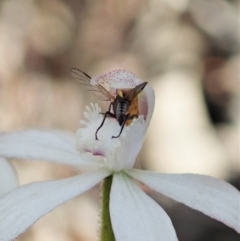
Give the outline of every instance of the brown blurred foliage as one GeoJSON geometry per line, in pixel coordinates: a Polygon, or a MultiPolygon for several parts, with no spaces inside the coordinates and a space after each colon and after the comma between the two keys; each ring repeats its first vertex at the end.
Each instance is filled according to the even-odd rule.
{"type": "MultiPolygon", "coordinates": [[[[67,1],[57,0],[9,0],[0,2],[0,131],[7,131],[26,128],[55,128],[75,132],[79,125],[83,110],[90,101],[96,101],[85,89],[75,83],[69,74],[72,67],[78,68],[93,76],[118,68],[128,69],[153,87],[156,94],[156,106],[152,124],[143,150],[136,165],[157,171],[172,172],[188,172],[203,173],[226,178],[239,174],[239,100],[240,96],[239,73],[239,24],[238,14],[239,2],[235,0],[228,1],[220,0],[153,0],[145,1],[139,0],[127,1],[105,0],[97,1],[71,0],[67,1]]],[[[97,204],[98,197],[95,189],[84,197],[70,201],[42,219],[18,240],[64,240],[97,240],[97,204]],[[78,224],[84,224],[82,229],[78,224]]],[[[61,178],[76,174],[74,170],[59,165],[33,162],[21,162],[13,161],[19,176],[20,184],[38,180],[61,178]]],[[[178,229],[180,240],[195,240],[199,232],[196,228],[189,239],[179,233],[183,232],[178,229]]]]}

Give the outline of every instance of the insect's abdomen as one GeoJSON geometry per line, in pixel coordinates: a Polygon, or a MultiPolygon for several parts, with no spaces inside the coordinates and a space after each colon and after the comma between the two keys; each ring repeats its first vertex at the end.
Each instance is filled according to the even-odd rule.
{"type": "MultiPolygon", "coordinates": [[[[132,102],[131,103],[131,104],[128,109],[128,112],[130,116],[133,115],[137,115],[137,116],[139,115],[138,102],[138,97],[134,98],[132,102]]],[[[132,120],[127,120],[126,123],[127,126],[131,124],[132,120]]]]}
{"type": "Polygon", "coordinates": [[[120,101],[117,103],[116,110],[116,119],[117,119],[120,126],[122,126],[122,124],[123,124],[126,117],[126,115],[128,111],[129,106],[128,102],[124,101],[120,101]]]}

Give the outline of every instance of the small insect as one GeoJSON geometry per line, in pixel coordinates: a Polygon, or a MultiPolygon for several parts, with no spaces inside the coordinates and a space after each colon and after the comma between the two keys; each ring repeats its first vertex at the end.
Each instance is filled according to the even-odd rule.
{"type": "Polygon", "coordinates": [[[131,124],[131,120],[138,117],[138,101],[137,96],[140,94],[147,84],[147,82],[144,82],[131,89],[117,89],[115,94],[111,94],[104,86],[100,84],[92,85],[90,82],[92,78],[87,74],[80,70],[75,68],[74,67],[71,71],[72,76],[81,84],[89,87],[88,90],[91,91],[97,95],[98,99],[106,101],[110,101],[109,109],[106,113],[100,113],[105,115],[101,124],[98,128],[95,133],[95,139],[98,140],[97,134],[103,125],[107,117],[111,117],[116,119],[121,127],[119,134],[116,136],[112,136],[112,138],[118,138],[121,134],[125,125],[131,124]]]}

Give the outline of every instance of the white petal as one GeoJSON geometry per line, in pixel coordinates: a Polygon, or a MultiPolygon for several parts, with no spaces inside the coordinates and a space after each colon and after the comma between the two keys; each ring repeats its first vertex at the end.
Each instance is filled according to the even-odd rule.
{"type": "Polygon", "coordinates": [[[213,218],[218,220],[231,227],[240,233],[240,192],[231,185],[221,180],[209,176],[192,174],[160,174],[136,169],[126,172],[131,176],[142,182],[151,188],[171,198],[203,213],[213,218]]]}
{"type": "Polygon", "coordinates": [[[119,171],[119,170],[132,168],[135,162],[137,156],[139,152],[142,147],[144,138],[146,124],[142,116],[138,118],[133,120],[129,127],[125,127],[125,131],[126,135],[121,135],[119,139],[121,141],[121,145],[116,149],[116,153],[113,153],[112,156],[107,156],[107,159],[112,161],[112,167],[115,171],[119,171]]]}
{"type": "Polygon", "coordinates": [[[170,241],[177,240],[176,234],[171,222],[168,216],[162,208],[154,201],[143,192],[133,181],[133,180],[124,174],[118,173],[120,174],[114,174],[110,197],[110,214],[112,222],[113,230],[117,241],[131,241],[135,240],[140,241],[170,241]]]}
{"type": "MultiPolygon", "coordinates": [[[[155,104],[155,95],[153,90],[148,84],[144,89],[143,91],[145,94],[147,98],[147,109],[146,126],[146,130],[145,130],[146,132],[148,128],[150,124],[150,122],[152,117],[155,104]]],[[[141,114],[141,104],[139,104],[140,112],[141,114]]],[[[143,106],[145,105],[143,104],[142,104],[143,106]]]]}
{"type": "Polygon", "coordinates": [[[47,213],[53,210],[54,208],[70,199],[75,197],[91,188],[104,178],[110,174],[101,168],[100,170],[56,181],[47,181],[28,184],[20,187],[5,195],[0,198],[0,241],[11,241],[26,230],[29,227],[40,218],[47,213]]]}
{"type": "Polygon", "coordinates": [[[11,166],[9,162],[5,159],[0,157],[0,195],[4,194],[5,193],[10,191],[18,186],[18,183],[16,175],[14,170],[11,166]]]}
{"type": "Polygon", "coordinates": [[[75,138],[63,132],[57,131],[35,130],[28,130],[22,131],[9,133],[0,135],[0,156],[11,158],[28,159],[42,160],[51,161],[72,165],[79,165],[86,166],[94,164],[94,158],[90,158],[89,155],[80,155],[75,149],[75,138]]]}

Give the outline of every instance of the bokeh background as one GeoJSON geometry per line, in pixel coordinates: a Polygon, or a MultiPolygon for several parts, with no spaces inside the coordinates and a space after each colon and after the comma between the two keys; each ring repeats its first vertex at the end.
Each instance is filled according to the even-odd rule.
{"type": "MultiPolygon", "coordinates": [[[[0,132],[30,128],[52,128],[75,132],[79,127],[79,121],[86,105],[97,100],[70,77],[70,69],[75,66],[92,76],[101,74],[116,69],[127,69],[143,80],[148,82],[154,88],[156,95],[155,111],[146,141],[137,161],[137,166],[159,172],[190,173],[198,173],[210,175],[232,181],[239,188],[240,184],[239,129],[240,118],[239,107],[240,90],[239,77],[240,58],[239,49],[239,12],[240,2],[236,0],[151,0],[147,1],[139,0],[102,0],[98,1],[86,0],[8,0],[0,2],[0,132]]],[[[66,203],[41,219],[24,234],[19,237],[18,241],[97,241],[99,222],[99,186],[87,193],[66,203]]],[[[178,204],[167,198],[146,189],[149,194],[166,209],[172,219],[180,241],[217,240],[240,240],[239,236],[235,232],[203,215],[178,204]]],[[[20,185],[39,180],[57,179],[75,175],[76,171],[66,166],[34,161],[11,161],[17,172],[20,185]]]]}

